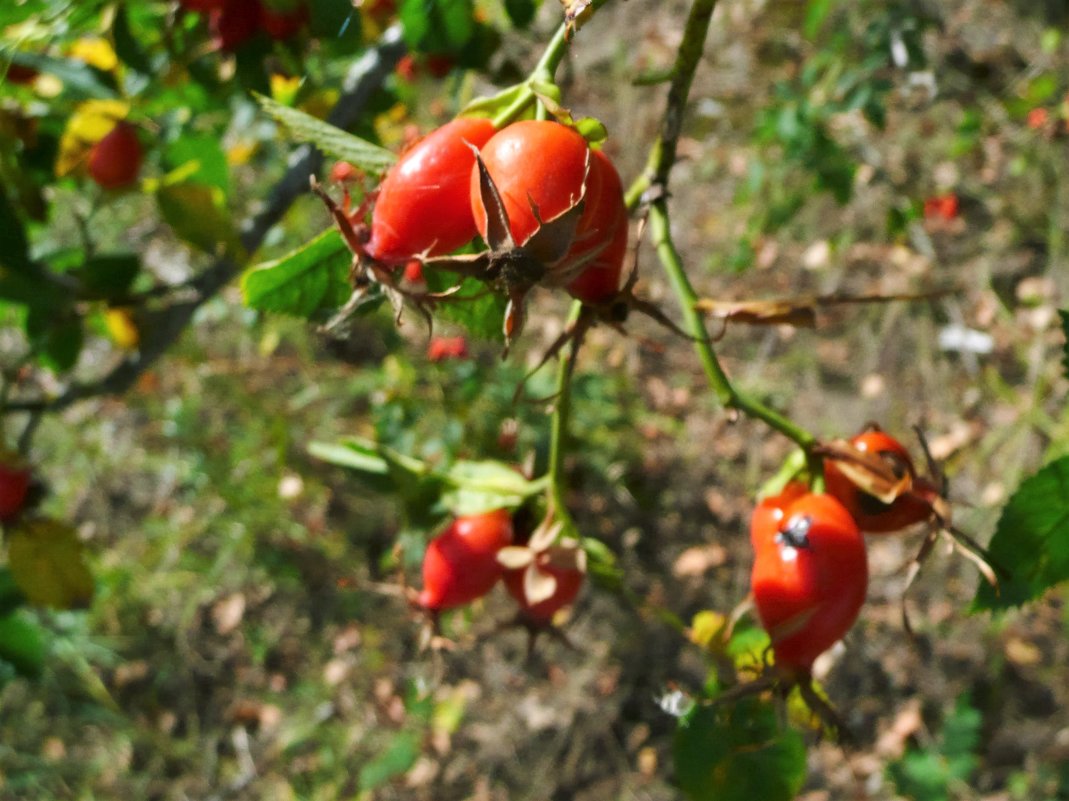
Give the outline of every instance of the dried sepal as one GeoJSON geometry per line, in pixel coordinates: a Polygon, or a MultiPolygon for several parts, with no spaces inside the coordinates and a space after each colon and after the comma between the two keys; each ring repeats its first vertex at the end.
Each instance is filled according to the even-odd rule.
{"type": "Polygon", "coordinates": [[[862,491],[887,504],[892,503],[898,498],[912,489],[914,475],[905,465],[893,465],[878,453],[859,450],[846,440],[835,440],[820,446],[819,451],[820,455],[833,461],[840,472],[862,491]]]}
{"type": "Polygon", "coordinates": [[[536,562],[528,566],[524,574],[523,590],[526,601],[529,606],[534,606],[552,597],[556,591],[558,582],[555,576],[539,569],[536,562]]]}

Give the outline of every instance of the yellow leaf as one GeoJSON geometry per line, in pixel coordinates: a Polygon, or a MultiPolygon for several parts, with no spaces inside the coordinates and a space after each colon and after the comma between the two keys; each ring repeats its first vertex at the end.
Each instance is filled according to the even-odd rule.
{"type": "Polygon", "coordinates": [[[118,122],[126,118],[130,106],[122,100],[90,100],[80,105],[70,117],[61,138],[55,170],[57,177],[63,177],[72,173],[81,168],[84,164],[93,145],[110,132],[118,122]]]}
{"type": "Polygon", "coordinates": [[[137,325],[129,309],[125,308],[110,308],[105,313],[105,323],[108,334],[112,341],[120,348],[127,350],[137,349],[140,339],[140,333],[137,325]]]}
{"type": "Polygon", "coordinates": [[[277,102],[283,105],[289,106],[293,106],[302,83],[302,78],[298,76],[291,77],[277,73],[273,73],[270,77],[270,85],[271,97],[277,102]]]}
{"type": "Polygon", "coordinates": [[[8,540],[8,565],[15,583],[31,603],[63,609],[84,608],[91,601],[94,589],[92,576],[85,561],[83,547],[73,527],[63,522],[45,518],[26,519],[11,531],[8,540]]]}
{"type": "Polygon", "coordinates": [[[106,72],[114,70],[118,64],[118,58],[109,41],[98,37],[84,37],[74,42],[70,47],[68,53],[71,57],[82,61],[91,66],[106,72]]]}
{"type": "Polygon", "coordinates": [[[693,618],[688,634],[690,641],[704,648],[712,649],[714,639],[721,636],[728,621],[725,615],[709,610],[704,610],[697,613],[693,618]]]}

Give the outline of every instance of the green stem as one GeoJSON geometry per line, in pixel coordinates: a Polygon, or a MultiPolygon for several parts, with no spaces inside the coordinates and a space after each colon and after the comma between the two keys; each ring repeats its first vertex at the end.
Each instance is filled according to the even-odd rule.
{"type": "MultiPolygon", "coordinates": [[[[558,366],[554,409],[551,422],[551,436],[548,473],[550,497],[556,518],[559,522],[563,523],[562,535],[575,535],[576,528],[566,504],[564,465],[566,447],[565,445],[571,401],[571,382],[572,366],[579,344],[579,339],[573,339],[566,354],[562,354],[558,366]]],[[[582,308],[582,302],[574,301],[571,308],[566,325],[570,327],[577,321],[582,308]]]]}
{"type": "MultiPolygon", "coordinates": [[[[816,441],[814,436],[784,416],[755,399],[740,392],[734,387],[720,364],[706,330],[702,316],[695,308],[697,296],[690,282],[671,236],[667,204],[667,187],[671,168],[675,161],[683,117],[695,73],[699,64],[717,0],[695,0],[690,10],[674,67],[660,136],[651,148],[645,172],[629,189],[626,198],[630,206],[636,203],[649,188],[658,189],[649,209],[650,234],[659,258],[682,308],[685,330],[695,338],[694,346],[710,385],[722,405],[763,421],[796,442],[808,455],[816,441]]],[[[807,456],[811,468],[819,474],[819,459],[807,456]]]]}
{"type": "Polygon", "coordinates": [[[705,328],[702,316],[695,308],[697,296],[687,276],[679,254],[671,237],[666,200],[663,196],[650,206],[650,234],[661,262],[682,308],[685,330],[695,338],[694,346],[710,385],[722,405],[726,408],[737,410],[751,417],[762,420],[794,441],[808,453],[816,441],[815,437],[786,417],[736,389],[721,366],[705,328]]]}

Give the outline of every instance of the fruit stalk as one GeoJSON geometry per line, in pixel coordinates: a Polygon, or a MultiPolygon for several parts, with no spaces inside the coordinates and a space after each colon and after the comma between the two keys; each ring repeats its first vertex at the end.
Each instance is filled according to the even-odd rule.
{"type": "MultiPolygon", "coordinates": [[[[573,339],[569,344],[567,353],[561,355],[558,365],[554,408],[551,420],[551,432],[548,474],[550,498],[557,521],[562,523],[561,536],[578,537],[574,521],[571,517],[566,504],[564,467],[565,447],[570,409],[570,397],[572,366],[578,345],[577,341],[573,339]]],[[[575,324],[582,309],[582,302],[573,300],[566,324],[569,328],[575,324]]]]}
{"type": "Polygon", "coordinates": [[[821,466],[809,455],[816,440],[814,436],[784,416],[736,389],[721,366],[695,304],[698,299],[671,236],[667,200],[667,187],[670,171],[675,159],[684,111],[717,0],[696,0],[691,8],[673,69],[661,134],[651,149],[646,172],[628,190],[626,197],[629,206],[635,204],[653,186],[657,191],[649,210],[650,234],[659,258],[682,308],[685,330],[694,337],[694,346],[710,385],[722,405],[763,421],[794,441],[805,451],[815,474],[821,466]]]}

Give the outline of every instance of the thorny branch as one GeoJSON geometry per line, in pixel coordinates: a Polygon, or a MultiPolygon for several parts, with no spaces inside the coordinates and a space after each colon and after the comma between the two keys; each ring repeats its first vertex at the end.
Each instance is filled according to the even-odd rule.
{"type": "MultiPolygon", "coordinates": [[[[174,294],[181,298],[152,312],[144,328],[144,337],[139,351],[129,356],[98,380],[90,383],[73,383],[61,394],[53,398],[11,400],[2,412],[56,412],[90,397],[122,394],[131,388],[142,374],[166,353],[186,328],[197,309],[214,296],[240,272],[241,265],[232,259],[220,258],[188,284],[175,288],[174,294]]],[[[343,92],[328,118],[328,122],[340,128],[347,128],[359,118],[373,92],[379,88],[406,51],[399,24],[384,32],[379,42],[352,65],[343,83],[343,92]]],[[[246,253],[251,254],[260,248],[268,231],[279,222],[296,199],[308,190],[310,176],[322,168],[322,153],[305,143],[292,154],[289,168],[271,191],[263,208],[242,225],[240,237],[246,253]]]]}

